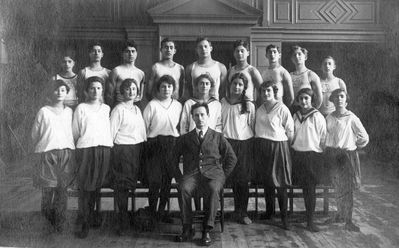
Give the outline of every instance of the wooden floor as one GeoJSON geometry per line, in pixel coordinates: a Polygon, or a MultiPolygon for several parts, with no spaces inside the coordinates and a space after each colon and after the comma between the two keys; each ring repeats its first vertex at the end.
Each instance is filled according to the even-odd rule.
{"type": "MultiPolygon", "coordinates": [[[[285,231],[280,228],[280,223],[277,217],[270,221],[262,221],[254,218],[254,224],[245,227],[228,218],[223,233],[217,228],[213,234],[214,240],[212,247],[302,247],[360,247],[399,247],[399,182],[394,164],[379,163],[370,159],[363,158],[362,162],[363,170],[363,186],[360,191],[356,193],[355,202],[354,220],[361,228],[361,233],[353,233],[343,230],[343,224],[323,225],[328,216],[323,216],[320,211],[316,219],[323,231],[316,233],[307,232],[304,228],[303,201],[299,199],[294,201],[295,213],[289,217],[293,227],[291,231],[285,231]]],[[[196,233],[195,240],[189,243],[173,243],[173,237],[180,232],[181,227],[177,218],[173,224],[161,224],[152,232],[140,232],[136,230],[130,230],[127,236],[119,237],[114,234],[114,220],[112,210],[113,205],[112,200],[103,200],[104,220],[102,227],[96,230],[90,230],[89,237],[83,240],[76,239],[73,235],[77,204],[75,199],[71,199],[68,204],[68,222],[66,228],[62,234],[54,233],[40,213],[40,191],[33,187],[28,168],[21,166],[21,170],[16,170],[0,183],[0,247],[111,247],[199,247],[200,230],[196,233]]],[[[232,199],[226,199],[227,212],[232,210],[232,199]]],[[[146,200],[140,200],[138,207],[146,206],[146,200]]],[[[317,209],[322,211],[322,202],[318,202],[317,209]]],[[[260,201],[260,209],[264,211],[264,201],[260,201]]],[[[335,211],[334,201],[330,207],[331,212],[335,211]]],[[[253,209],[253,199],[251,199],[249,208],[253,209]]]]}

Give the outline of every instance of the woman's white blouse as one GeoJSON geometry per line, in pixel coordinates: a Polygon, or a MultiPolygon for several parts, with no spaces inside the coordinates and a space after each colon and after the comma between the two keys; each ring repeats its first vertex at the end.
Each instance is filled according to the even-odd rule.
{"type": "Polygon", "coordinates": [[[111,112],[111,135],[114,143],[117,144],[134,145],[146,141],[146,130],[144,120],[141,112],[139,108],[135,105],[122,102],[117,105],[111,112]]]}
{"type": "Polygon", "coordinates": [[[87,103],[82,103],[77,106],[74,113],[73,124],[73,135],[76,142],[76,148],[85,148],[98,146],[102,146],[113,147],[113,141],[111,135],[109,113],[110,115],[110,107],[105,104],[101,104],[98,109],[94,111],[87,103]]]}

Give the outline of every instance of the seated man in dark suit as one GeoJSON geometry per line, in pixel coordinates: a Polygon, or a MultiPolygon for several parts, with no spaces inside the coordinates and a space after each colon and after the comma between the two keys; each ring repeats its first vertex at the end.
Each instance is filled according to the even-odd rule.
{"type": "Polygon", "coordinates": [[[205,190],[206,196],[204,209],[205,209],[204,229],[202,237],[202,243],[207,246],[211,244],[210,232],[213,228],[219,202],[220,192],[223,187],[225,180],[232,171],[237,161],[236,156],[231,146],[221,133],[215,131],[209,128],[207,123],[209,116],[209,109],[207,103],[195,103],[191,109],[191,114],[196,125],[195,129],[179,138],[176,147],[176,159],[183,155],[183,175],[178,179],[182,202],[181,206],[183,223],[183,231],[182,235],[176,237],[177,242],[182,242],[190,240],[194,234],[192,227],[192,213],[191,198],[196,189],[200,187],[205,190]]]}

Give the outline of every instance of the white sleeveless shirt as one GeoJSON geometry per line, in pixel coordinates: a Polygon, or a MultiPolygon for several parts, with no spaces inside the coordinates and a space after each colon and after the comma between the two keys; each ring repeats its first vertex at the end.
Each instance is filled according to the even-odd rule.
{"type": "Polygon", "coordinates": [[[165,75],[169,75],[170,76],[175,80],[175,84],[176,86],[172,95],[173,98],[178,100],[180,96],[179,97],[179,93],[180,85],[179,86],[181,75],[181,65],[177,63],[175,63],[173,67],[169,67],[161,64],[162,63],[155,63],[154,66],[155,71],[156,70],[158,79],[163,76],[165,75]]]}
{"type": "Polygon", "coordinates": [[[220,82],[221,72],[219,66],[219,62],[215,60],[215,63],[209,67],[206,67],[199,65],[197,61],[193,63],[193,64],[191,72],[192,84],[193,92],[193,96],[196,96],[195,91],[194,82],[197,77],[203,74],[209,73],[210,75],[213,79],[215,83],[214,87],[212,87],[209,93],[211,97],[213,97],[218,100],[219,100],[219,92],[220,82]]]}

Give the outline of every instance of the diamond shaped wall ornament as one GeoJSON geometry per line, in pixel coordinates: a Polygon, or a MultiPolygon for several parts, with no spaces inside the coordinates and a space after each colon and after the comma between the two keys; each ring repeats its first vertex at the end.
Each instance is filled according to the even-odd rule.
{"type": "Polygon", "coordinates": [[[340,23],[344,22],[349,19],[357,13],[355,9],[349,4],[348,5],[345,1],[339,0],[333,0],[331,1],[330,1],[325,4],[317,11],[322,18],[331,23],[340,23]]]}

